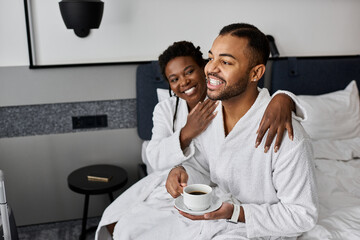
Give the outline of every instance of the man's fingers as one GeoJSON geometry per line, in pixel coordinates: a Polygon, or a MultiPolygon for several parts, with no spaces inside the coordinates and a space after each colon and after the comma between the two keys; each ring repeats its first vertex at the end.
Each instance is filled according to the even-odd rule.
{"type": "Polygon", "coordinates": [[[169,194],[174,198],[178,197],[180,194],[178,194],[178,192],[172,185],[167,188],[169,194]]]}
{"type": "Polygon", "coordinates": [[[181,188],[181,192],[179,193],[182,193],[182,187],[185,186],[186,186],[188,179],[188,178],[187,174],[182,173],[180,176],[180,183],[179,187],[181,188]]]}
{"type": "Polygon", "coordinates": [[[181,189],[180,191],[179,186],[177,182],[175,181],[174,181],[170,183],[169,189],[168,189],[171,196],[175,198],[179,196],[181,192],[181,189]]]}
{"type": "Polygon", "coordinates": [[[207,219],[219,219],[221,218],[218,213],[220,211],[215,211],[213,212],[212,212],[204,214],[204,218],[207,219]]]}
{"type": "Polygon", "coordinates": [[[186,213],[179,210],[179,213],[185,217],[190,219],[193,220],[204,220],[204,215],[197,216],[186,213]]]}

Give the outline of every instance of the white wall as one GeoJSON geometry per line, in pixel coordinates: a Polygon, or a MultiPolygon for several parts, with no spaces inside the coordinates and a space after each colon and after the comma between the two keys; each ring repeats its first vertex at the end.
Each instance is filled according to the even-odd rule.
{"type": "MultiPolygon", "coordinates": [[[[116,38],[119,31],[101,31],[109,26],[105,24],[115,21],[114,17],[108,20],[107,13],[112,16],[116,13],[123,14],[117,18],[128,27],[139,23],[126,13],[125,9],[143,19],[144,24],[154,18],[161,24],[161,28],[140,36],[138,32],[134,45],[156,50],[155,58],[164,46],[152,46],[147,40],[153,41],[163,35],[170,35],[169,39],[177,40],[181,38],[189,40],[200,39],[199,34],[181,35],[177,34],[188,28],[190,33],[200,33],[206,37],[198,41],[202,48],[205,55],[218,31],[226,23],[243,21],[253,23],[266,33],[272,34],[275,38],[281,56],[328,55],[351,55],[360,53],[360,13],[360,0],[306,0],[302,1],[286,0],[276,0],[272,1],[262,0],[255,1],[247,0],[229,0],[225,2],[213,0],[184,1],[166,0],[136,0],[125,3],[121,1],[121,10],[114,10],[109,7],[105,7],[104,18],[101,26],[89,38],[99,35],[103,38],[112,39],[116,38]],[[192,21],[192,16],[196,16],[196,21],[192,21]],[[176,25],[168,25],[171,21],[176,25]],[[200,24],[206,24],[203,28],[200,24]],[[141,37],[142,43],[138,42],[141,37]]],[[[60,83],[47,79],[40,79],[36,82],[29,82],[25,79],[0,79],[0,96],[6,95],[6,104],[18,103],[19,96],[15,95],[9,96],[8,90],[14,91],[17,85],[28,88],[32,91],[23,91],[21,95],[28,100],[34,98],[41,102],[54,102],[81,101],[89,98],[88,90],[100,88],[99,92],[92,90],[90,95],[95,94],[95,99],[111,99],[120,97],[112,89],[126,89],[121,81],[112,81],[108,86],[103,87],[103,81],[93,82],[76,82],[72,83],[73,79],[65,79],[60,83]],[[60,96],[57,91],[60,84],[67,93],[60,96]],[[43,88],[49,93],[44,94],[43,88]]],[[[23,1],[3,0],[0,4],[0,66],[15,66],[28,65],[28,58],[23,1]]],[[[100,46],[107,52],[113,52],[114,56],[108,56],[111,62],[117,57],[119,49],[113,51],[114,42],[100,46]]],[[[62,47],[56,47],[51,50],[57,55],[65,51],[62,47]]],[[[70,30],[64,29],[64,36],[77,38],[70,30]]],[[[123,69],[126,70],[134,67],[126,65],[123,69]]],[[[130,43],[124,46],[127,49],[132,47],[130,43]]],[[[110,5],[115,3],[109,1],[104,3],[110,5]]],[[[53,14],[48,16],[49,21],[53,18],[53,14]]]]}
{"type": "MultiPolygon", "coordinates": [[[[279,0],[269,1],[233,0],[225,1],[205,0],[193,1],[157,0],[126,1],[126,7],[142,13],[145,20],[155,16],[163,22],[163,27],[175,40],[179,40],[178,29],[188,28],[192,31],[201,31],[200,22],[212,26],[208,42],[201,45],[205,54],[211,45],[211,41],[222,26],[224,19],[230,22],[249,22],[254,24],[266,33],[271,34],[275,37],[279,51],[283,56],[306,55],[343,55],[360,54],[360,0],[323,0],[311,1],[279,0]],[[175,19],[175,25],[167,25],[171,18],[175,19]],[[162,15],[156,14],[161,6],[162,15]],[[196,14],[199,10],[201,18],[196,14]],[[237,16],[229,18],[225,16],[237,16]]],[[[140,158],[140,140],[137,136],[136,129],[120,129],[118,130],[89,132],[0,139],[0,168],[5,171],[6,183],[9,203],[13,206],[18,224],[20,225],[77,218],[81,218],[83,199],[81,195],[71,192],[66,185],[66,178],[69,172],[81,166],[104,162],[122,165],[129,171],[131,184],[135,181],[135,168],[140,158]]],[[[95,77],[90,79],[84,78],[81,68],[69,68],[67,75],[56,69],[45,69],[29,70],[29,74],[35,75],[40,71],[49,71],[49,78],[38,78],[30,80],[25,77],[20,79],[10,75],[0,75],[0,106],[114,99],[135,98],[135,75],[136,65],[111,66],[120,70],[120,74],[111,70],[107,75],[97,77],[95,69],[85,73],[95,77]]],[[[28,56],[23,1],[4,0],[0,2],[0,67],[4,67],[28,66],[28,56]]],[[[99,196],[95,198],[94,206],[90,202],[91,215],[99,215],[107,203],[107,198],[99,196]]],[[[158,37],[158,32],[151,32],[151,38],[158,37]]],[[[103,24],[97,33],[106,28],[103,24]]],[[[106,52],[113,50],[105,45],[106,52]]],[[[191,36],[184,36],[184,39],[191,40],[191,36]]],[[[106,11],[118,11],[108,7],[106,11]]],[[[112,1],[104,1],[106,6],[112,1]]],[[[111,35],[101,36],[111,39],[111,35]]],[[[127,16],[118,16],[120,20],[127,16]]],[[[60,53],[62,49],[54,49],[60,53]]]]}
{"type": "MultiPolygon", "coordinates": [[[[184,1],[164,0],[105,1],[104,17],[101,26],[86,38],[82,39],[75,36],[72,30],[67,30],[63,25],[56,2],[44,0],[32,0],[37,8],[41,9],[41,4],[46,9],[40,26],[46,30],[39,33],[39,38],[43,39],[40,45],[45,52],[41,52],[39,57],[48,58],[47,53],[51,53],[53,57],[63,56],[62,59],[72,52],[77,56],[82,56],[94,52],[99,59],[107,61],[113,61],[121,58],[125,51],[127,56],[144,51],[143,60],[155,59],[162,49],[173,41],[181,39],[191,40],[202,47],[205,53],[210,48],[212,40],[223,25],[233,22],[249,22],[254,24],[266,33],[271,34],[275,37],[281,54],[289,56],[302,55],[339,55],[359,53],[360,31],[358,27],[360,20],[358,12],[360,8],[360,2],[356,0],[305,0],[301,1],[287,0],[276,0],[272,1],[262,0],[253,1],[247,0],[228,0],[224,2],[213,0],[184,1]],[[90,46],[90,42],[105,44],[89,51],[84,48],[79,49],[60,43],[72,41],[76,47],[80,45],[90,46]]],[[[23,1],[2,0],[0,4],[0,66],[28,65],[28,61],[23,1]]],[[[39,17],[34,13],[35,22],[39,17]]],[[[86,59],[91,62],[95,59],[86,59]]]]}

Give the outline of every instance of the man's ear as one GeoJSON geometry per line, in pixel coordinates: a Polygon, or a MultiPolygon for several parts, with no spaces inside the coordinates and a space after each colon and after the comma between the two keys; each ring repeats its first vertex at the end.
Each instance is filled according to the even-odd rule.
{"type": "Polygon", "coordinates": [[[251,71],[250,76],[251,81],[255,82],[260,80],[262,76],[263,76],[265,72],[265,68],[266,68],[264,64],[258,64],[260,65],[256,65],[251,71]]]}

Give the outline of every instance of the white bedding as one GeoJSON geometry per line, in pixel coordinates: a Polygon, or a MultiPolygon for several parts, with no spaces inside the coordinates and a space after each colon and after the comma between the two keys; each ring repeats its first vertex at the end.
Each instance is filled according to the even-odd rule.
{"type": "MultiPolygon", "coordinates": [[[[355,159],[348,161],[340,161],[328,158],[329,155],[337,156],[348,152],[348,148],[354,144],[350,145],[345,140],[346,144],[342,144],[336,148],[332,145],[328,143],[314,144],[314,150],[315,156],[319,156],[328,157],[327,159],[315,159],[316,170],[316,178],[318,186],[318,192],[320,208],[318,222],[315,228],[299,237],[298,240],[333,240],[337,239],[342,240],[351,240],[360,239],[360,160],[358,154],[352,155],[355,159]],[[327,156],[322,154],[326,152],[327,156]]],[[[359,147],[352,148],[360,148],[360,142],[357,139],[350,141],[359,147]]]]}
{"type": "Polygon", "coordinates": [[[314,153],[316,157],[323,157],[324,159],[315,159],[316,170],[316,177],[318,188],[318,193],[320,207],[318,223],[311,231],[305,233],[297,239],[302,240],[353,240],[360,239],[360,161],[359,157],[360,145],[359,138],[340,141],[314,141],[314,153]],[[329,158],[331,156],[335,157],[342,156],[349,156],[345,159],[340,159],[348,161],[341,161],[329,158]],[[349,160],[350,155],[354,160],[349,160]]]}
{"type": "Polygon", "coordinates": [[[316,165],[316,174],[318,186],[319,203],[320,203],[319,219],[316,227],[310,231],[305,233],[297,239],[304,240],[309,240],[316,239],[320,240],[327,239],[351,240],[360,239],[360,159],[355,159],[348,162],[325,159],[318,159],[315,161],[316,165]]]}

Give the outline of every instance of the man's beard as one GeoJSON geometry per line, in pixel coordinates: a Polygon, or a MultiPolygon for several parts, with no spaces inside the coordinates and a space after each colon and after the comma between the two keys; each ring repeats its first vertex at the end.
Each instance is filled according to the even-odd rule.
{"type": "Polygon", "coordinates": [[[238,83],[234,84],[234,85],[229,87],[225,87],[225,89],[221,90],[216,96],[214,92],[215,91],[207,90],[207,95],[209,99],[214,100],[220,100],[222,101],[227,100],[240,95],[241,94],[245,91],[248,85],[248,82],[247,77],[249,76],[247,76],[238,80],[238,83]]]}

